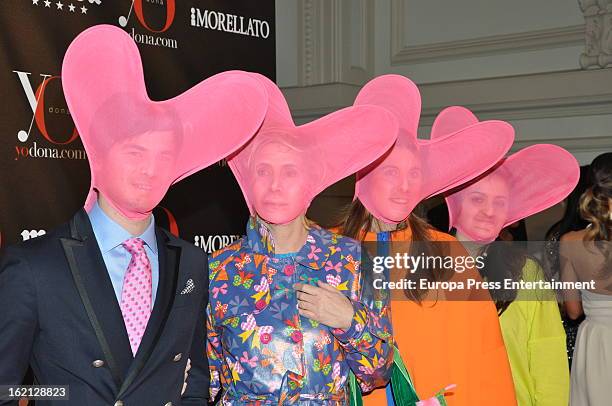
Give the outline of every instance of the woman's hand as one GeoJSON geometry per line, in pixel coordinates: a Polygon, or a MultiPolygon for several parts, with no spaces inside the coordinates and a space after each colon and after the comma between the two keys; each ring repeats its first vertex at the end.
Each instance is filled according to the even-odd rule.
{"type": "Polygon", "coordinates": [[[189,358],[188,360],[184,374],[184,383],[181,394],[182,395],[185,393],[187,386],[188,373],[191,368],[191,362],[189,358]]]}
{"type": "Polygon", "coordinates": [[[344,295],[334,287],[324,282],[318,281],[318,287],[301,283],[295,284],[294,288],[297,292],[299,314],[326,325],[331,328],[337,328],[347,330],[351,327],[354,311],[351,301],[344,295]]]}

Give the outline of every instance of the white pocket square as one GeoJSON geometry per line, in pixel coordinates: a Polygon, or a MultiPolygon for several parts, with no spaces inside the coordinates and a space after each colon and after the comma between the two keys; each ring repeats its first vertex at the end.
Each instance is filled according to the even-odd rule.
{"type": "Polygon", "coordinates": [[[189,278],[191,279],[188,279],[185,286],[181,292],[180,293],[181,295],[185,295],[191,293],[195,289],[195,285],[193,279],[189,278]]]}

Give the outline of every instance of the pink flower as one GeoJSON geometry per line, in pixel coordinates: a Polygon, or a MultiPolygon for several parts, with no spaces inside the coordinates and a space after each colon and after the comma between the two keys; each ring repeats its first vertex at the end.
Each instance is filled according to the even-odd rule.
{"type": "Polygon", "coordinates": [[[260,300],[255,303],[256,310],[257,309],[259,311],[263,310],[266,306],[266,301],[263,299],[260,300]]]}
{"type": "Polygon", "coordinates": [[[302,333],[300,331],[296,330],[291,335],[292,340],[296,343],[301,342],[303,337],[302,333]]]}
{"type": "Polygon", "coordinates": [[[293,265],[288,265],[284,267],[283,272],[286,276],[291,276],[295,271],[295,266],[293,265]]]}
{"type": "Polygon", "coordinates": [[[262,333],[260,337],[260,341],[264,344],[268,344],[271,340],[271,334],[267,333],[262,333]]]}

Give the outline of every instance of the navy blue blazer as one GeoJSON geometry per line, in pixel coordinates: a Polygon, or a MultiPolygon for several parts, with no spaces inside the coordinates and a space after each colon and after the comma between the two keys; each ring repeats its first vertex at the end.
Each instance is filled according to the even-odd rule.
{"type": "MultiPolygon", "coordinates": [[[[144,335],[137,354],[133,357],[119,305],[86,212],[82,209],[66,224],[43,236],[6,248],[0,262],[0,385],[20,384],[29,365],[33,370],[37,385],[69,385],[69,400],[37,401],[40,406],[98,406],[206,405],[208,400],[209,374],[205,348],[206,337],[204,313],[208,298],[208,276],[207,257],[201,249],[173,236],[161,228],[155,228],[159,254],[160,278],[156,300],[144,335]],[[187,359],[191,359],[192,365],[185,394],[181,396],[187,359]]],[[[17,405],[16,401],[0,401],[0,405],[17,405]]]]}

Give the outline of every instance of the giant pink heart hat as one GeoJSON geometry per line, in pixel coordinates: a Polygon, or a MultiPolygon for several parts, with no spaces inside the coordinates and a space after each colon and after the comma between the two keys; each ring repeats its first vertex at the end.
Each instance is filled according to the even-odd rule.
{"type": "MultiPolygon", "coordinates": [[[[449,227],[455,227],[467,189],[490,176],[501,176],[508,185],[509,193],[509,202],[507,215],[502,228],[520,220],[544,210],[562,201],[574,188],[578,181],[580,173],[579,165],[575,158],[567,151],[559,146],[548,144],[536,144],[523,149],[502,160],[493,168],[469,184],[454,190],[447,194],[446,199],[449,211],[449,227]]],[[[444,139],[466,125],[474,125],[479,122],[476,116],[465,107],[453,106],[447,108],[440,113],[433,124],[431,135],[432,139],[444,139]]],[[[469,230],[460,230],[472,238],[474,233],[469,230]]]]}
{"type": "MultiPolygon", "coordinates": [[[[251,138],[260,126],[267,108],[267,92],[259,81],[246,72],[236,71],[225,72],[212,76],[174,98],[156,102],[149,98],[145,84],[142,61],[137,46],[129,35],[119,28],[109,25],[98,25],[81,32],[68,47],[62,64],[62,80],[66,101],[88,156],[91,170],[91,186],[85,205],[88,210],[96,200],[96,190],[107,181],[123,174],[99,168],[97,164],[112,147],[136,135],[153,131],[177,134],[174,155],[168,158],[173,165],[165,170],[164,178],[169,180],[145,186],[160,200],[169,186],[231,154],[251,138]]],[[[151,207],[136,211],[125,207],[105,195],[113,206],[126,217],[134,219],[145,218],[159,201],[151,207]]],[[[126,154],[126,165],[133,158],[126,154]]],[[[133,160],[140,159],[136,150],[133,160]]],[[[156,159],[155,164],[164,163],[156,159]]]]}
{"type": "Polygon", "coordinates": [[[242,190],[251,214],[255,214],[253,203],[252,180],[253,170],[249,165],[253,156],[261,145],[270,142],[282,142],[305,157],[306,162],[300,170],[308,174],[310,186],[308,192],[304,197],[303,205],[304,211],[315,196],[332,184],[352,174],[371,163],[387,151],[395,142],[398,131],[397,121],[391,113],[381,107],[373,106],[362,106],[345,108],[303,125],[296,126],[293,120],[285,98],[274,82],[259,74],[252,74],[264,85],[268,93],[269,106],[263,123],[258,133],[240,150],[229,158],[228,162],[242,190]]]}
{"type": "Polygon", "coordinates": [[[376,171],[385,170],[385,163],[389,156],[384,156],[368,167],[358,172],[355,190],[355,195],[376,218],[390,224],[402,222],[421,201],[471,180],[486,171],[502,158],[512,145],[514,138],[514,131],[511,125],[502,121],[488,121],[457,126],[452,136],[444,137],[433,141],[417,139],[417,132],[421,109],[421,99],[419,90],[413,82],[404,76],[391,74],[377,77],[366,84],[358,94],[354,105],[375,105],[383,107],[392,112],[398,119],[400,130],[397,142],[393,149],[406,148],[412,151],[414,157],[419,161],[420,185],[417,190],[411,190],[407,198],[401,200],[402,210],[391,210],[392,201],[374,203],[380,191],[375,179],[376,171]]]}

